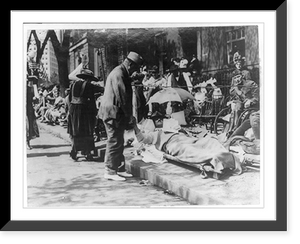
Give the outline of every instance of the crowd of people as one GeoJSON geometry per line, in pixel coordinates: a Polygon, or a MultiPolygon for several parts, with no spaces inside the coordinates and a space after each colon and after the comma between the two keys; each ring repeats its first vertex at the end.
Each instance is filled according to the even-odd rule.
{"type": "Polygon", "coordinates": [[[66,116],[68,107],[67,106],[66,98],[68,95],[69,90],[68,88],[65,92],[65,97],[60,96],[60,89],[59,85],[53,85],[47,88],[43,87],[38,88],[38,97],[37,102],[34,107],[36,118],[40,120],[40,122],[48,123],[54,125],[58,124],[63,125],[66,121],[66,116]]]}
{"type": "MultiPolygon", "coordinates": [[[[123,62],[112,70],[105,81],[105,88],[98,85],[99,79],[95,77],[92,71],[86,68],[81,68],[72,81],[69,88],[65,90],[65,97],[60,96],[59,85],[48,88],[38,88],[38,97],[27,94],[27,111],[28,131],[27,144],[30,149],[30,140],[38,136],[37,126],[33,118],[38,118],[43,123],[65,126],[72,142],[70,157],[76,161],[78,152],[85,156],[87,160],[93,160],[92,152],[95,148],[95,142],[99,140],[101,131],[106,133],[106,147],[105,160],[106,170],[104,178],[117,181],[122,181],[133,175],[125,171],[124,142],[124,134],[126,130],[133,130],[139,143],[154,145],[159,150],[181,162],[201,165],[202,172],[215,172],[219,173],[226,168],[234,168],[239,174],[241,170],[239,160],[223,144],[213,137],[192,137],[182,130],[182,126],[190,122],[189,115],[193,113],[200,115],[203,111],[203,105],[208,98],[219,99],[222,95],[222,91],[216,84],[216,79],[211,78],[201,83],[196,84],[196,77],[201,73],[200,61],[194,55],[190,61],[184,58],[175,58],[171,60],[171,64],[164,74],[160,73],[157,66],[147,67],[142,57],[137,52],[130,52],[123,62]],[[192,94],[195,99],[186,101],[182,103],[170,101],[162,104],[149,103],[150,98],[159,91],[167,87],[180,88],[192,94]],[[174,121],[174,117],[169,116],[181,110],[184,118],[175,118],[176,126],[169,130],[161,130],[167,122],[174,121]],[[151,128],[140,127],[146,122],[151,128]]],[[[259,90],[257,84],[251,80],[250,74],[243,67],[243,58],[237,53],[234,57],[235,69],[233,76],[230,93],[233,98],[232,104],[243,104],[232,109],[232,113],[239,113],[242,107],[259,106],[259,90]]],[[[255,131],[255,138],[259,141],[259,120],[253,120],[253,115],[236,133],[228,136],[228,140],[237,135],[241,135],[252,126],[255,131]]],[[[28,82],[28,92],[31,91],[31,83],[28,82]]]]}

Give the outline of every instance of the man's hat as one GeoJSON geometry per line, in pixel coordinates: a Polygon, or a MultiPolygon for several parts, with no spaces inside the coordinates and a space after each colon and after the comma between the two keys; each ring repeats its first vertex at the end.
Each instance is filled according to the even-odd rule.
{"type": "Polygon", "coordinates": [[[135,52],[130,52],[127,57],[127,59],[129,59],[139,65],[142,65],[143,61],[142,57],[138,54],[135,52]]]}
{"type": "Polygon", "coordinates": [[[80,74],[76,75],[77,77],[82,79],[89,78],[94,81],[98,81],[98,78],[95,77],[93,72],[91,70],[87,69],[82,69],[80,74]]]}

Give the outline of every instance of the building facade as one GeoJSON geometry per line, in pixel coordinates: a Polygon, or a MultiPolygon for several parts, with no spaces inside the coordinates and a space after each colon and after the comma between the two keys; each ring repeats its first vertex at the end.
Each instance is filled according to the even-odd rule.
{"type": "MultiPolygon", "coordinates": [[[[258,26],[207,26],[203,27],[161,28],[144,28],[120,30],[114,32],[110,29],[109,36],[109,42],[101,43],[101,33],[86,33],[79,38],[75,43],[71,43],[69,51],[70,59],[70,73],[82,62],[84,58],[87,59],[88,66],[100,80],[105,80],[110,71],[117,65],[123,61],[129,51],[136,51],[143,57],[147,66],[151,67],[154,65],[158,66],[161,74],[165,73],[169,67],[171,59],[176,57],[180,58],[183,57],[190,61],[195,54],[201,64],[203,73],[212,75],[221,70],[233,68],[233,54],[238,51],[245,57],[246,65],[251,69],[254,67],[259,67],[260,60],[259,55],[258,30],[258,26]]],[[[105,32],[101,31],[104,35],[105,32]]]]}
{"type": "Polygon", "coordinates": [[[204,70],[208,70],[221,69],[225,67],[232,67],[233,63],[233,54],[238,50],[243,57],[245,57],[245,65],[249,66],[254,65],[252,66],[258,65],[260,61],[259,56],[258,30],[258,26],[233,26],[231,27],[210,27],[200,28],[197,32],[197,40],[198,46],[197,55],[200,61],[202,61],[204,70]]]}
{"type": "MultiPolygon", "coordinates": [[[[50,39],[48,39],[40,61],[42,66],[41,68],[44,72],[45,76],[47,76],[43,78],[54,83],[58,83],[58,64],[57,60],[52,43],[50,39]]],[[[47,33],[47,30],[36,30],[37,34],[41,43],[43,43],[47,33]]],[[[59,41],[61,41],[62,35],[62,31],[58,30],[55,30],[56,34],[59,41]]]]}
{"type": "Polygon", "coordinates": [[[96,77],[100,75],[99,71],[96,67],[99,65],[98,54],[99,49],[93,46],[89,41],[88,37],[85,34],[83,37],[74,43],[71,43],[70,47],[69,48],[69,68],[70,68],[69,72],[71,73],[79,64],[83,63],[85,67],[93,71],[96,77]]]}

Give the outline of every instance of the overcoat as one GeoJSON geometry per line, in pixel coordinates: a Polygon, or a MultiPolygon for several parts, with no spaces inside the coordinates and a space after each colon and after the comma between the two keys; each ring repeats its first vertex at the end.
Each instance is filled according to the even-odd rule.
{"type": "Polygon", "coordinates": [[[68,119],[68,125],[67,132],[70,134],[72,142],[72,150],[76,151],[89,152],[95,148],[93,136],[97,113],[94,95],[96,87],[89,82],[81,80],[77,80],[71,85],[69,97],[70,103],[68,119]]]}
{"type": "Polygon", "coordinates": [[[103,122],[110,123],[115,123],[115,126],[117,126],[121,123],[128,123],[130,118],[132,114],[132,91],[131,82],[132,80],[129,75],[127,68],[122,64],[113,69],[107,78],[105,86],[104,94],[101,100],[101,104],[98,112],[98,116],[103,122]]]}

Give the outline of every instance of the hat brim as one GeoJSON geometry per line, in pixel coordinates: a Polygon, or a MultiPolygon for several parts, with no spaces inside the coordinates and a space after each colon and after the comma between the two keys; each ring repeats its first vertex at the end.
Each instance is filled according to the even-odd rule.
{"type": "Polygon", "coordinates": [[[79,74],[75,76],[77,76],[77,77],[82,79],[89,78],[94,81],[99,81],[99,79],[94,76],[92,76],[84,74],[79,74]]]}
{"type": "Polygon", "coordinates": [[[139,66],[142,66],[143,62],[144,61],[139,60],[139,61],[132,59],[134,58],[127,57],[127,59],[139,66]]]}

